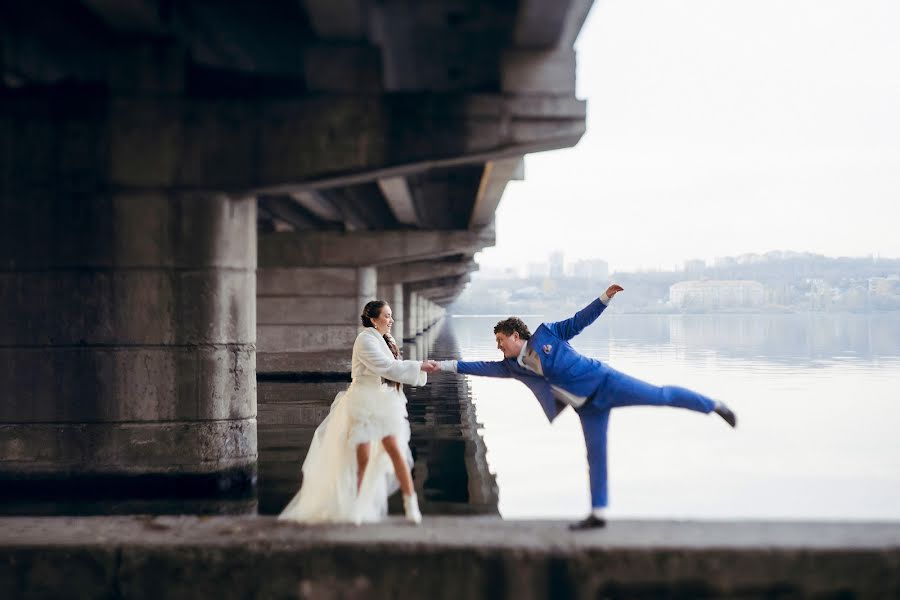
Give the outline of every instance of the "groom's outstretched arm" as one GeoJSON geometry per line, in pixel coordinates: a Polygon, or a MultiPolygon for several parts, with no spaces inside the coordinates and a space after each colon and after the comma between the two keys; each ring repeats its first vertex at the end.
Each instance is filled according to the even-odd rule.
{"type": "Polygon", "coordinates": [[[511,377],[511,374],[505,361],[467,361],[448,360],[444,361],[436,361],[441,371],[455,372],[463,374],[492,377],[511,377]]]}
{"type": "Polygon", "coordinates": [[[564,340],[568,340],[576,336],[586,327],[595,321],[605,309],[608,306],[610,299],[624,289],[617,284],[613,284],[598,298],[590,304],[576,313],[573,317],[559,322],[545,323],[545,326],[552,331],[558,337],[564,340]]]}

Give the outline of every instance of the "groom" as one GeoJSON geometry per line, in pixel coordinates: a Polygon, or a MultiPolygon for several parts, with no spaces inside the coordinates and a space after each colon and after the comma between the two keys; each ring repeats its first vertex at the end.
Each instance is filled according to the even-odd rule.
{"type": "Polygon", "coordinates": [[[736,427],[736,416],[724,404],[687,389],[673,386],[658,387],[622,373],[597,360],[581,355],[567,342],[597,319],[614,296],[624,289],[614,283],[596,300],[567,320],[541,324],[533,335],[519,318],[514,317],[498,322],[494,329],[497,346],[504,356],[503,361],[429,361],[431,369],[483,376],[513,378],[523,382],[535,395],[550,422],[567,406],[572,406],[580,418],[586,444],[592,505],[592,512],[583,520],[571,525],[571,529],[587,529],[606,526],[605,509],[608,503],[607,476],[607,428],[610,410],[617,407],[643,405],[679,407],[704,413],[716,412],[732,427],[736,427]]]}

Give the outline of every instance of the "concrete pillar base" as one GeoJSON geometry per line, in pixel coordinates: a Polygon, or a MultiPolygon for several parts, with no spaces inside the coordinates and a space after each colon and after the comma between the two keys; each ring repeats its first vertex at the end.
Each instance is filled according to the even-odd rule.
{"type": "Polygon", "coordinates": [[[58,472],[43,474],[6,472],[0,473],[0,485],[3,489],[3,513],[8,515],[17,514],[70,514],[95,515],[148,513],[159,514],[245,514],[257,512],[256,490],[257,466],[244,464],[207,473],[156,473],[118,474],[64,473],[58,472]]]}

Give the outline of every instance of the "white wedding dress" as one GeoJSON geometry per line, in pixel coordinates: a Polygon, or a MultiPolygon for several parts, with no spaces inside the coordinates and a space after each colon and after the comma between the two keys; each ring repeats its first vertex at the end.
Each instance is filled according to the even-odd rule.
{"type": "Polygon", "coordinates": [[[302,468],[303,478],[301,488],[279,516],[278,520],[290,520],[307,523],[328,522],[369,522],[381,520],[387,513],[387,497],[399,487],[392,463],[381,443],[381,439],[390,435],[397,436],[398,446],[405,449],[408,465],[412,466],[412,457],[409,447],[410,434],[406,408],[406,398],[402,391],[392,384],[383,383],[382,379],[418,386],[425,385],[427,378],[418,361],[395,359],[382,336],[375,328],[367,327],[358,335],[353,347],[351,371],[352,383],[346,391],[338,393],[326,418],[317,428],[302,468]],[[356,445],[368,441],[372,442],[369,461],[358,495],[356,445]]]}

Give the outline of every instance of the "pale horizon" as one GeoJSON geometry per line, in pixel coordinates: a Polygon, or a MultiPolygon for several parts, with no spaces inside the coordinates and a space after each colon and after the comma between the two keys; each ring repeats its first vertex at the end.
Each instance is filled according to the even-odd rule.
{"type": "MultiPolygon", "coordinates": [[[[764,256],[771,253],[794,254],[807,254],[828,259],[854,259],[859,260],[868,259],[874,262],[881,261],[900,261],[900,256],[882,256],[873,254],[856,256],[844,255],[827,255],[815,252],[791,249],[773,249],[760,252],[749,252],[737,255],[722,255],[706,260],[695,257],[686,259],[681,263],[668,266],[641,267],[633,269],[619,268],[612,264],[608,265],[609,273],[638,273],[667,272],[684,270],[686,261],[693,260],[704,260],[706,268],[711,268],[716,266],[717,261],[724,259],[738,259],[749,256],[764,256]]],[[[523,277],[530,263],[550,264],[546,256],[525,263],[517,264],[487,264],[481,263],[482,269],[471,274],[475,277],[482,276],[494,270],[501,271],[512,269],[520,271],[523,277]]],[[[578,261],[607,260],[601,256],[591,256],[569,257],[564,250],[558,248],[549,250],[548,254],[554,252],[564,252],[564,265],[567,271],[578,261]]]]}
{"type": "Polygon", "coordinates": [[[895,67],[900,56],[900,4],[882,0],[731,1],[701,0],[674,4],[653,0],[597,0],[578,40],[578,96],[588,101],[587,132],[575,148],[526,156],[525,181],[510,181],[496,214],[497,244],[476,256],[483,268],[521,267],[545,260],[551,251],[564,251],[567,261],[591,258],[607,260],[611,271],[672,270],[695,258],[711,263],[717,258],[778,250],[836,256],[900,258],[900,236],[896,235],[900,189],[900,81],[895,67]]]}

